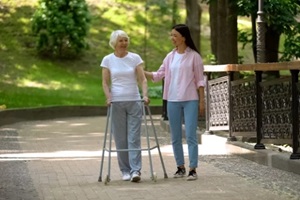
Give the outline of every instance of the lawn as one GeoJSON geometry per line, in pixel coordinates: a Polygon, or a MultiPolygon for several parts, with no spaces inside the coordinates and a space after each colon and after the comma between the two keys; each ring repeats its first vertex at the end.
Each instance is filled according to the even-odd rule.
{"type": "MultiPolygon", "coordinates": [[[[90,47],[83,55],[76,59],[64,60],[43,59],[36,55],[35,45],[36,39],[31,32],[31,17],[34,12],[37,5],[37,0],[1,0],[0,5],[0,105],[6,105],[7,108],[17,108],[51,106],[64,105],[104,105],[105,101],[105,97],[102,90],[101,81],[101,70],[99,65],[104,55],[112,52],[112,49],[108,46],[108,42],[111,31],[117,29],[123,29],[128,33],[131,39],[129,50],[140,54],[145,62],[145,68],[148,70],[156,70],[160,65],[164,57],[173,47],[168,38],[172,20],[170,13],[163,11],[156,5],[150,5],[146,16],[145,9],[145,4],[143,0],[131,1],[123,1],[107,0],[103,1],[87,0],[92,17],[92,23],[87,40],[90,47]]],[[[157,83],[153,83],[149,81],[149,89],[152,105],[161,105],[161,82],[157,83]]],[[[201,43],[201,53],[205,63],[210,64],[207,57],[210,53],[210,45],[208,31],[203,31],[201,43]]],[[[207,30],[209,22],[209,18],[205,9],[202,18],[202,29],[207,30]]],[[[184,23],[185,19],[185,15],[184,4],[181,4],[180,14],[181,18],[179,23],[184,23]]]]}

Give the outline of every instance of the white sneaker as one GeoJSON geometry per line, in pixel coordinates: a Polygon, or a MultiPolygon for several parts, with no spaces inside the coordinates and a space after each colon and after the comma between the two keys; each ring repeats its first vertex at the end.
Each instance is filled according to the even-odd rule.
{"type": "Polygon", "coordinates": [[[125,181],[129,181],[131,178],[130,174],[128,173],[123,173],[122,180],[125,181]]]}
{"type": "Polygon", "coordinates": [[[131,177],[131,182],[139,182],[141,180],[140,173],[138,172],[133,172],[132,176],[131,177]]]}

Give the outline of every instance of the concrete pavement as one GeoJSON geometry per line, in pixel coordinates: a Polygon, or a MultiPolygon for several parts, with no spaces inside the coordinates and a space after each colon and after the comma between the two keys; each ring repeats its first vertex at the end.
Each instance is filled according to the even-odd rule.
{"type": "MultiPolygon", "coordinates": [[[[57,119],[34,121],[28,121],[5,125],[0,127],[0,200],[82,200],[136,200],[140,199],[159,200],[197,200],[201,199],[212,200],[252,200],[256,199],[273,200],[300,199],[300,175],[258,164],[238,155],[254,155],[249,149],[226,143],[226,139],[212,135],[201,135],[202,142],[199,146],[199,156],[198,181],[188,181],[182,179],[171,178],[176,169],[168,132],[161,128],[159,117],[155,116],[156,131],[159,138],[159,143],[168,178],[164,178],[164,174],[158,154],[157,149],[152,150],[152,156],[153,168],[157,175],[157,182],[151,179],[149,156],[147,152],[143,152],[142,182],[136,183],[122,181],[116,160],[115,152],[112,155],[111,180],[107,185],[98,181],[106,118],[101,116],[91,117],[86,117],[61,118],[57,119]]],[[[107,159],[107,154],[105,154],[103,177],[108,174],[107,159]]],[[[143,148],[146,144],[145,134],[143,132],[143,148]]],[[[156,145],[152,136],[150,140],[151,146],[156,145]]],[[[186,160],[188,164],[187,150],[185,145],[186,160]]]]}

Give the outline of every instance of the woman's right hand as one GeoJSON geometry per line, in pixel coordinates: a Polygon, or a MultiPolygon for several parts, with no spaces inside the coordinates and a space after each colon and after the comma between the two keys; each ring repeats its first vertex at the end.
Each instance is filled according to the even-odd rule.
{"type": "Polygon", "coordinates": [[[151,104],[150,103],[150,99],[146,96],[143,97],[143,98],[145,105],[151,104]]]}

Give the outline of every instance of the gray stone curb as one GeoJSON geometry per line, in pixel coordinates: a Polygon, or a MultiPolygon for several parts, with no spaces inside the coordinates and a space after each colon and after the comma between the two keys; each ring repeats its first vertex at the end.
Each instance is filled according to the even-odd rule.
{"type": "MultiPolygon", "coordinates": [[[[79,117],[96,116],[103,116],[107,115],[107,106],[50,106],[48,107],[29,108],[23,109],[12,109],[0,110],[0,126],[11,124],[24,121],[43,120],[53,119],[58,118],[79,117]]],[[[162,113],[162,106],[150,106],[151,113],[157,115],[162,113]]]]}
{"type": "MultiPolygon", "coordinates": [[[[243,148],[251,151],[251,153],[241,153],[237,155],[240,156],[244,158],[263,165],[275,168],[286,171],[295,173],[300,175],[300,160],[291,160],[290,157],[291,153],[287,152],[279,152],[279,149],[259,149],[261,150],[254,149],[254,147],[249,144],[239,141],[230,142],[225,139],[224,140],[229,144],[243,148]]],[[[203,122],[198,125],[201,127],[197,132],[199,140],[199,144],[205,144],[205,139],[204,141],[203,137],[209,137],[209,135],[203,134],[204,132],[203,127],[205,128],[204,122],[203,122]]],[[[169,125],[168,121],[165,121],[161,120],[161,127],[167,131],[169,131],[169,125]]],[[[219,131],[219,133],[212,134],[213,136],[221,138],[225,138],[228,133],[225,133],[221,131],[219,131]]]]}
{"type": "Polygon", "coordinates": [[[259,164],[265,165],[271,167],[286,171],[292,172],[300,175],[300,160],[296,160],[290,159],[291,152],[279,152],[279,147],[277,150],[276,148],[272,149],[258,149],[260,150],[254,149],[254,147],[253,146],[239,141],[234,141],[236,142],[227,142],[230,144],[241,147],[242,148],[250,150],[254,153],[250,154],[240,154],[239,156],[255,162],[259,164]]]}

